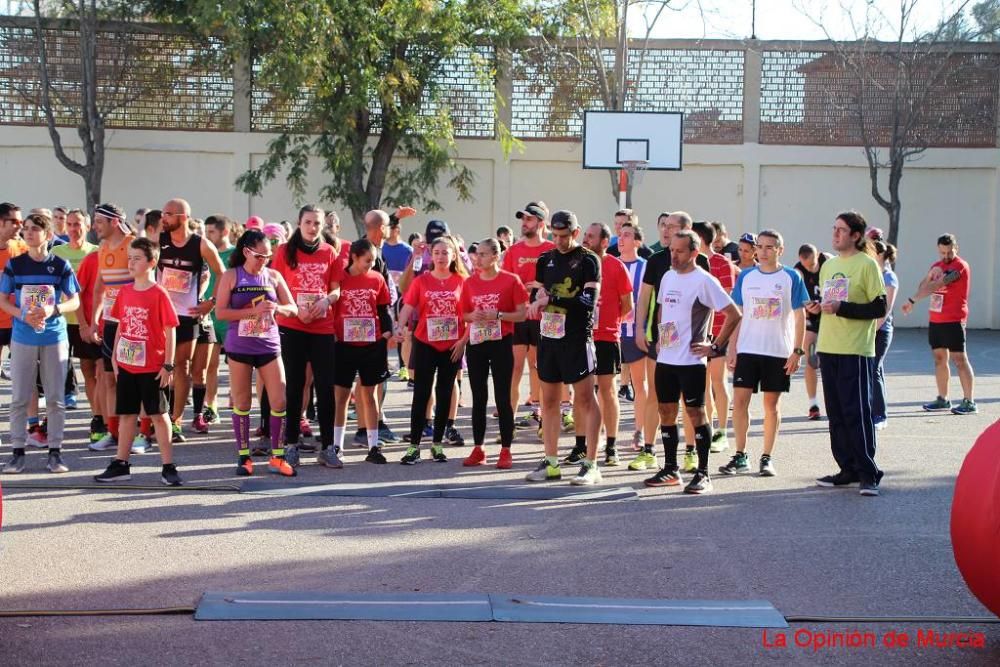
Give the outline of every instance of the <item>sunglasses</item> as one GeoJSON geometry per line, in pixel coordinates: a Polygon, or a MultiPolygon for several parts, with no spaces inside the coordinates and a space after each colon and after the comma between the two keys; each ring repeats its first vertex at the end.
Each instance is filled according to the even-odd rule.
{"type": "Polygon", "coordinates": [[[260,253],[247,249],[247,251],[254,257],[260,260],[269,260],[273,255],[273,253],[260,253]]]}

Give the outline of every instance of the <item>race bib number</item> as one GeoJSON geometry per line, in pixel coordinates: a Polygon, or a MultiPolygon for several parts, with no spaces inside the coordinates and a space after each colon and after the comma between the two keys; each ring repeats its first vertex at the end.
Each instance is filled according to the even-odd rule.
{"type": "Polygon", "coordinates": [[[565,313],[547,312],[542,313],[540,328],[541,336],[552,339],[562,339],[566,333],[566,317],[565,313]]]}
{"type": "Polygon", "coordinates": [[[31,309],[36,307],[45,308],[55,308],[55,294],[54,287],[50,285],[26,285],[21,288],[21,306],[22,314],[26,314],[31,309]]]}
{"type": "Polygon", "coordinates": [[[473,322],[470,326],[470,343],[474,345],[489,341],[498,341],[502,339],[501,323],[497,320],[491,320],[480,322],[473,322]]]}
{"type": "Polygon", "coordinates": [[[312,306],[325,296],[326,294],[310,292],[299,292],[296,297],[296,305],[300,311],[307,311],[312,308],[312,306]]]}
{"type": "Polygon", "coordinates": [[[830,279],[824,282],[823,289],[823,302],[838,301],[848,301],[849,279],[845,277],[839,277],[830,279]]]}
{"type": "Polygon", "coordinates": [[[161,279],[161,284],[168,292],[180,294],[186,294],[191,292],[194,274],[187,271],[166,267],[162,270],[161,279]]]}
{"type": "Polygon", "coordinates": [[[142,367],[146,366],[146,342],[141,340],[136,341],[120,338],[118,344],[116,351],[116,359],[118,363],[136,367],[142,367]]]}
{"type": "Polygon", "coordinates": [[[238,329],[238,334],[241,337],[256,338],[263,338],[267,337],[273,325],[273,320],[270,314],[264,313],[247,317],[239,320],[238,329]]]}
{"type": "Polygon", "coordinates": [[[943,310],[945,295],[938,293],[930,294],[929,307],[929,312],[941,313],[943,310]]]}
{"type": "Polygon", "coordinates": [[[664,322],[659,324],[658,331],[658,347],[661,349],[673,348],[680,345],[680,334],[676,323],[672,322],[664,322]]]}
{"type": "Polygon", "coordinates": [[[111,319],[111,313],[120,291],[120,287],[106,287],[103,299],[103,313],[105,319],[111,319]]]}
{"type": "Polygon", "coordinates": [[[782,314],[782,302],[780,298],[772,297],[753,297],[753,307],[751,313],[751,318],[757,320],[777,320],[781,318],[782,314]]]}
{"type": "Polygon", "coordinates": [[[397,286],[401,277],[402,273],[401,271],[396,271],[390,270],[388,272],[391,279],[397,286]]]}
{"type": "Polygon", "coordinates": [[[458,318],[454,316],[448,317],[430,317],[427,321],[428,340],[432,342],[458,340],[458,318]]]}
{"type": "Polygon", "coordinates": [[[372,343],[376,341],[376,322],[375,318],[344,318],[344,341],[354,343],[372,343]]]}

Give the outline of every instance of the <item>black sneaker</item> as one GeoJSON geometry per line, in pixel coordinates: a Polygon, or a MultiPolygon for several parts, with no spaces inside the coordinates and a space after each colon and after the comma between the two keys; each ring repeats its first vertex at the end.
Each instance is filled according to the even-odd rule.
{"type": "Polygon", "coordinates": [[[708,474],[702,471],[697,471],[690,482],[684,489],[684,493],[699,495],[711,492],[713,488],[711,480],[708,474]]]}
{"type": "Polygon", "coordinates": [[[841,471],[834,475],[828,475],[817,479],[816,482],[818,486],[829,488],[846,488],[854,486],[859,483],[858,477],[845,471],[841,471]]]}
{"type": "Polygon", "coordinates": [[[98,482],[106,482],[127,481],[131,479],[129,463],[115,458],[109,465],[104,472],[98,475],[94,476],[94,480],[98,482]]]}
{"type": "Polygon", "coordinates": [[[820,408],[816,405],[811,405],[808,411],[808,419],[811,421],[817,421],[821,419],[820,408]]]}
{"type": "Polygon", "coordinates": [[[860,495],[873,497],[881,495],[880,494],[878,481],[861,481],[859,485],[860,487],[860,495]]]}
{"type": "Polygon", "coordinates": [[[182,481],[174,464],[166,464],[162,466],[161,481],[165,486],[178,487],[182,485],[182,481]]]}
{"type": "Polygon", "coordinates": [[[644,484],[649,487],[678,486],[684,481],[677,467],[668,468],[664,467],[659,470],[656,474],[651,477],[644,480],[644,484]]]}
{"type": "Polygon", "coordinates": [[[573,465],[582,463],[586,458],[586,448],[583,449],[574,447],[570,454],[564,458],[562,462],[564,463],[573,465]]]}
{"type": "Polygon", "coordinates": [[[365,459],[366,462],[374,464],[386,464],[387,460],[381,451],[381,448],[377,447],[369,448],[369,451],[365,459]]]}
{"type": "Polygon", "coordinates": [[[445,442],[451,446],[464,446],[465,442],[464,439],[454,426],[446,427],[444,437],[445,442]]]}
{"type": "Polygon", "coordinates": [[[606,447],[605,452],[604,465],[610,467],[615,467],[620,465],[620,459],[616,447],[606,447]]]}

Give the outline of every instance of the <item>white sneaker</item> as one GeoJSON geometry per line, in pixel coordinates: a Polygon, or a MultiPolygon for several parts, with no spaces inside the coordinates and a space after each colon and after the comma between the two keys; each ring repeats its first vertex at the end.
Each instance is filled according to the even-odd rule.
{"type": "Polygon", "coordinates": [[[589,466],[582,464],[578,473],[571,481],[571,485],[596,485],[602,483],[602,476],[596,462],[589,466]]]}
{"type": "Polygon", "coordinates": [[[877,422],[873,423],[875,430],[884,430],[887,426],[887,422],[888,421],[885,420],[877,422]]]}
{"type": "Polygon", "coordinates": [[[725,431],[716,431],[710,444],[710,452],[715,453],[723,452],[729,448],[729,444],[727,435],[725,431]]]}
{"type": "Polygon", "coordinates": [[[95,451],[117,450],[117,439],[110,434],[106,434],[104,437],[97,441],[88,445],[88,450],[95,451]]]}
{"type": "Polygon", "coordinates": [[[144,454],[154,445],[142,434],[140,433],[135,436],[131,446],[131,454],[144,454]]]}

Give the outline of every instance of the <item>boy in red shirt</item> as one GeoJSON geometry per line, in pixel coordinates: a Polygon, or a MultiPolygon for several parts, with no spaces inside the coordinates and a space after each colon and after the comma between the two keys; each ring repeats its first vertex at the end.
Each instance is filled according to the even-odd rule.
{"type": "Polygon", "coordinates": [[[131,480],[129,458],[132,441],[136,433],[136,423],[141,408],[152,421],[160,450],[162,463],[161,482],[168,486],[180,486],[182,482],[172,461],[172,435],[168,414],[167,390],[172,380],[176,345],[175,332],[179,319],[166,290],[155,282],[154,274],[159,258],[159,246],[150,239],[139,238],[132,241],[128,250],[128,269],[135,283],[123,285],[110,314],[120,322],[113,345],[112,365],[117,378],[116,413],[121,421],[116,457],[102,474],[95,476],[97,483],[131,480]]]}

